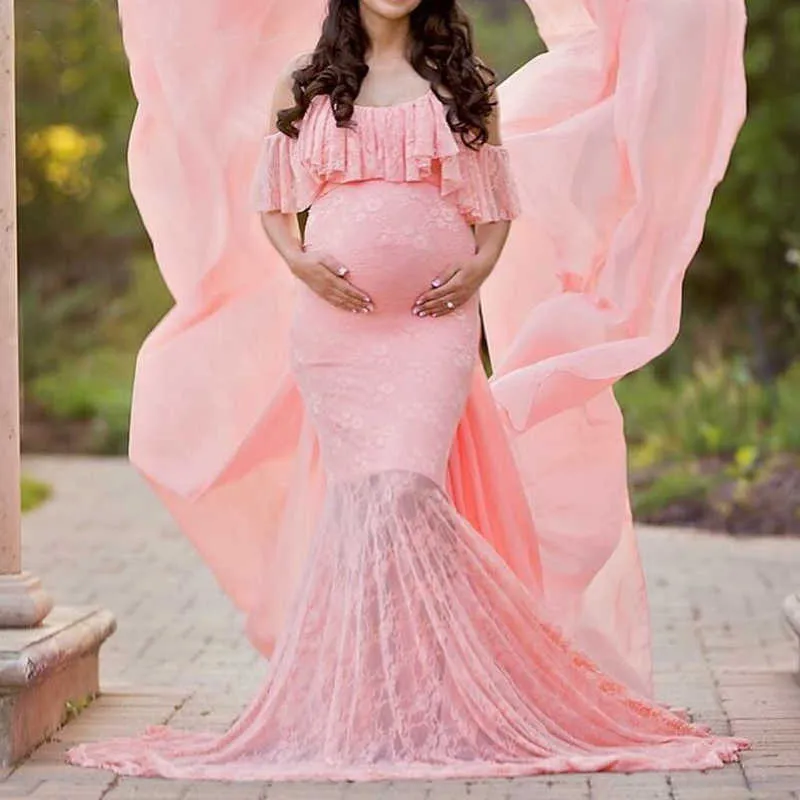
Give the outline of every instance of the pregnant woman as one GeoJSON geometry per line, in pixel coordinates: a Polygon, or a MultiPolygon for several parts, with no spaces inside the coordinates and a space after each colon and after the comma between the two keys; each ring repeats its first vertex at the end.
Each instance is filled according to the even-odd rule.
{"type": "MultiPolygon", "coordinates": [[[[653,701],[646,676],[638,561],[619,493],[613,405],[605,391],[615,368],[620,375],[662,341],[676,298],[660,292],[681,268],[736,128],[739,96],[714,97],[700,153],[684,171],[674,172],[664,136],[647,175],[634,148],[626,154],[626,170],[604,184],[618,146],[602,137],[626,110],[622,99],[600,81],[584,96],[561,83],[555,106],[531,106],[516,134],[557,116],[580,129],[579,103],[588,103],[595,163],[579,150],[527,165],[524,140],[516,164],[552,178],[567,161],[594,176],[594,195],[571,197],[584,211],[602,207],[594,232],[574,228],[575,240],[590,241],[591,259],[579,259],[580,241],[554,243],[550,255],[562,263],[558,304],[534,317],[489,386],[480,357],[480,289],[505,263],[500,254],[525,203],[557,202],[564,185],[531,199],[500,133],[501,112],[492,72],[474,56],[469,24],[454,0],[330,0],[316,49],[292,61],[279,79],[257,161],[240,154],[223,106],[185,124],[194,131],[217,118],[227,134],[205,149],[185,138],[184,161],[157,154],[162,75],[133,68],[142,103],[138,136],[151,136],[143,169],[144,147],[134,138],[132,174],[162,265],[206,257],[207,269],[193,281],[167,268],[180,308],[144,348],[139,367],[132,453],[244,612],[251,639],[272,661],[263,687],[228,730],[219,735],[152,726],[139,736],[77,745],[68,754],[70,762],[135,775],[224,780],[466,778],[577,771],[710,768],[735,759],[745,740],[716,735],[653,701]],[[175,228],[201,216],[209,198],[241,191],[245,164],[256,164],[251,201],[278,259],[248,262],[252,226],[222,213],[207,218],[216,229],[181,239],[175,228]],[[676,246],[647,214],[639,219],[634,195],[665,188],[658,171],[666,169],[684,217],[667,202],[645,204],[684,232],[676,246]],[[540,470],[561,474],[563,460],[574,471],[573,507],[585,504],[594,520],[555,497],[536,504],[540,470]],[[563,438],[553,427],[535,470],[524,450],[526,432],[549,417],[567,422],[563,438]],[[147,187],[182,181],[188,209],[160,204],[147,187]],[[607,471],[604,490],[592,494],[579,457],[607,471]],[[210,164],[224,161],[226,182],[176,163],[210,164]],[[625,256],[625,266],[614,274],[622,289],[605,284],[605,263],[625,256]],[[533,392],[535,366],[550,359],[549,371],[533,392]],[[624,217],[629,230],[620,250],[613,241],[624,217]],[[547,544],[559,515],[568,533],[547,544]],[[296,213],[309,210],[301,236],[296,213]],[[643,290],[650,317],[635,304],[643,290]],[[142,398],[157,396],[159,413],[142,398]],[[265,328],[285,339],[262,339],[265,328]]],[[[556,43],[571,33],[570,54],[584,73],[606,52],[615,70],[623,40],[636,42],[637,24],[659,29],[692,6],[651,2],[629,7],[624,29],[618,3],[575,4],[568,17],[543,14],[556,43]]],[[[712,96],[718,83],[707,42],[728,44],[727,77],[737,77],[738,4],[710,0],[699,42],[712,96]]],[[[257,61],[247,47],[259,37],[259,18],[284,35],[291,29],[283,16],[213,16],[191,30],[211,30],[246,65],[257,61]]],[[[139,47],[155,53],[176,31],[131,12],[125,34],[134,65],[139,47]]],[[[528,224],[513,250],[516,259],[539,252],[548,267],[541,231],[528,224]]],[[[649,63],[629,91],[657,88],[648,71],[669,48],[645,37],[649,63]]],[[[520,310],[520,299],[506,292],[507,328],[520,310]]],[[[230,110],[242,85],[219,83],[230,110]]],[[[555,213],[576,217],[564,204],[541,212],[541,226],[555,213]]],[[[550,141],[551,155],[570,140],[550,141]]],[[[516,103],[534,101],[520,88],[516,103]]],[[[550,71],[556,84],[571,74],[550,71]]]]}

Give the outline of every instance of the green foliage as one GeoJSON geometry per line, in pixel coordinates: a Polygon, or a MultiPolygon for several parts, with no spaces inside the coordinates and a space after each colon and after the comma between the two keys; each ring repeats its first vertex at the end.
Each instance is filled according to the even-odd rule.
{"type": "MultiPolygon", "coordinates": [[[[99,312],[92,304],[92,294],[79,289],[64,293],[55,304],[41,307],[23,317],[24,353],[30,346],[34,355],[25,359],[26,399],[53,419],[55,423],[81,421],[89,422],[91,434],[85,445],[91,452],[123,454],[127,451],[127,439],[136,351],[147,334],[171,305],[171,299],[151,258],[140,257],[131,260],[129,268],[132,277],[129,291],[122,298],[110,299],[99,312]],[[92,325],[81,325],[79,320],[90,318],[92,325]],[[65,338],[62,332],[67,328],[74,334],[65,338]]],[[[22,296],[29,300],[36,294],[22,296]]]]}
{"type": "Polygon", "coordinates": [[[624,412],[631,474],[632,504],[636,518],[661,523],[688,523],[735,532],[774,533],[796,532],[800,529],[796,488],[800,479],[800,435],[797,424],[800,407],[800,364],[795,365],[769,384],[757,382],[743,358],[724,361],[718,358],[698,362],[691,374],[670,381],[659,377],[658,363],[623,379],[614,391],[624,412]]]}
{"type": "Polygon", "coordinates": [[[764,385],[754,379],[741,360],[699,363],[692,374],[677,381],[665,381],[658,378],[655,367],[649,367],[624,379],[616,388],[616,394],[624,413],[633,481],[633,506],[639,517],[646,517],[676,501],[700,500],[726,480],[732,488],[732,502],[740,503],[755,486],[770,482],[771,464],[780,463],[781,454],[800,453],[800,435],[797,424],[800,407],[800,365],[796,365],[779,377],[774,385],[764,385]]]}
{"type": "Polygon", "coordinates": [[[109,301],[104,308],[100,330],[104,338],[110,345],[121,351],[132,353],[139,347],[145,337],[172,306],[173,300],[163,280],[152,255],[148,253],[132,256],[126,263],[126,270],[129,276],[127,289],[124,294],[109,301]]]}
{"type": "Polygon", "coordinates": [[[96,344],[97,288],[87,283],[51,295],[42,290],[43,277],[28,280],[20,289],[20,306],[22,367],[22,380],[26,383],[38,375],[57,368],[60,362],[71,354],[88,350],[96,344]]]}
{"type": "Polygon", "coordinates": [[[87,444],[90,450],[97,453],[124,453],[126,449],[133,373],[133,363],[129,354],[103,350],[96,350],[79,360],[64,362],[62,366],[35,379],[28,387],[29,397],[34,401],[55,420],[82,420],[91,422],[91,437],[87,444]]]}
{"type": "Polygon", "coordinates": [[[800,366],[796,366],[778,378],[775,386],[760,384],[748,369],[745,359],[698,362],[690,375],[669,382],[658,378],[656,367],[651,366],[625,378],[616,386],[616,394],[625,415],[626,435],[630,444],[631,465],[635,468],[692,457],[718,456],[731,460],[743,470],[760,455],[769,452],[800,452],[800,436],[796,431],[797,414],[800,409],[800,366]]]}
{"type": "Polygon", "coordinates": [[[748,118],[738,140],[726,178],[718,190],[708,220],[707,233],[701,256],[690,275],[686,302],[690,314],[708,317],[730,309],[746,336],[734,338],[731,344],[752,356],[761,379],[773,376],[789,365],[800,347],[800,270],[798,266],[800,242],[800,40],[800,7],[795,0],[749,0],[746,63],[748,86],[748,118]]]}
{"type": "Polygon", "coordinates": [[[477,50],[482,57],[497,73],[500,79],[505,78],[525,62],[544,49],[543,45],[536,31],[529,8],[522,0],[498,3],[485,0],[470,0],[464,4],[473,23],[477,50]]]}
{"type": "Polygon", "coordinates": [[[52,495],[52,488],[50,485],[30,477],[23,475],[21,481],[21,506],[23,513],[30,511],[44,503],[52,495]]]}
{"type": "Polygon", "coordinates": [[[710,490],[720,483],[721,479],[719,475],[702,474],[694,465],[679,465],[659,475],[647,486],[633,493],[632,500],[633,512],[637,518],[646,518],[676,502],[701,501],[707,496],[710,490]]]}
{"type": "Polygon", "coordinates": [[[776,450],[783,447],[787,450],[800,453],[800,363],[795,363],[777,383],[775,390],[775,401],[780,411],[773,422],[772,431],[773,442],[772,449],[776,450]]]}
{"type": "Polygon", "coordinates": [[[139,325],[140,340],[134,344],[118,319],[120,306],[127,307],[126,292],[136,280],[131,254],[148,246],[128,189],[125,152],[134,106],[114,3],[104,0],[80,0],[76,2],[17,4],[18,147],[21,339],[24,399],[57,420],[89,420],[92,433],[89,448],[101,452],[124,450],[133,359],[144,332],[139,325]]]}
{"type": "Polygon", "coordinates": [[[64,704],[64,710],[62,716],[62,723],[65,724],[73,719],[77,718],[93,701],[97,697],[97,693],[93,692],[82,697],[76,700],[67,700],[64,704]]]}
{"type": "MultiPolygon", "coordinates": [[[[68,3],[49,2],[17,4],[18,147],[20,249],[23,282],[31,273],[47,271],[53,282],[102,278],[87,261],[86,254],[118,245],[121,239],[143,243],[141,228],[127,188],[125,149],[134,107],[114,3],[103,0],[82,0],[68,3]]],[[[103,270],[118,266],[110,258],[103,270]]]]}
{"type": "Polygon", "coordinates": [[[98,363],[102,363],[103,352],[118,352],[132,365],[136,350],[146,335],[171,306],[171,299],[151,256],[137,256],[126,260],[125,267],[130,276],[128,290],[120,297],[107,296],[99,303],[100,289],[92,284],[79,285],[48,297],[41,287],[45,278],[32,279],[22,291],[20,297],[23,381],[32,386],[40,377],[69,371],[73,362],[91,358],[99,348],[98,363]]]}

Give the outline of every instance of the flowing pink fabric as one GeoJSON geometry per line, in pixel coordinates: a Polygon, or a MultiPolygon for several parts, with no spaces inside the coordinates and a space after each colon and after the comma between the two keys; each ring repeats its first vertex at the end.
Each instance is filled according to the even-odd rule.
{"type": "Polygon", "coordinates": [[[745,85],[742,59],[745,13],[741,0],[592,0],[559,2],[528,0],[550,51],[527,64],[500,86],[506,142],[523,191],[524,218],[516,222],[501,260],[483,292],[483,308],[495,369],[492,392],[506,416],[514,451],[536,520],[547,594],[564,627],[603,667],[641,691],[652,694],[647,604],[630,516],[622,419],[610,386],[669,347],[679,328],[682,277],[700,242],[712,191],[723,175],[745,112],[745,85]]]}
{"type": "Polygon", "coordinates": [[[528,0],[549,48],[500,86],[504,146],[466,152],[449,130],[434,94],[385,110],[357,107],[358,139],[335,128],[325,102],[314,104],[297,142],[262,135],[275,77],[290,57],[314,44],[320,0],[283,3],[260,0],[120,0],[124,35],[139,106],[130,147],[131,184],[176,305],[146,340],[136,366],[130,459],[156,490],[245,617],[247,634],[272,663],[269,681],[222,737],[153,727],[139,737],[78,745],[68,753],[70,762],[129,774],[221,779],[467,777],[565,771],[706,768],[732,760],[746,743],[691,725],[652,702],[647,604],[627,496],[622,420],[610,387],[670,345],[679,327],[681,278],[699,242],[712,190],[722,176],[744,112],[742,49],[745,17],[739,0],[528,0]],[[306,243],[339,255],[376,298],[376,315],[344,315],[295,282],[268,243],[251,205],[292,211],[312,203],[306,243]],[[495,374],[488,383],[477,360],[478,302],[439,320],[418,320],[409,311],[420,286],[472,247],[469,223],[516,217],[504,255],[481,294],[495,374]]]}

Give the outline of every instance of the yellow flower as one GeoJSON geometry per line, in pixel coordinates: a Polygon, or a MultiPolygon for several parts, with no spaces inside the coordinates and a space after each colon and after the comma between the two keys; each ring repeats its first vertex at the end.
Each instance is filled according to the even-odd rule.
{"type": "Polygon", "coordinates": [[[47,126],[26,136],[23,149],[27,155],[41,164],[43,174],[46,180],[65,194],[76,196],[86,196],[91,186],[88,170],[89,161],[102,151],[104,142],[101,136],[94,134],[84,134],[74,126],[63,124],[47,126]]]}

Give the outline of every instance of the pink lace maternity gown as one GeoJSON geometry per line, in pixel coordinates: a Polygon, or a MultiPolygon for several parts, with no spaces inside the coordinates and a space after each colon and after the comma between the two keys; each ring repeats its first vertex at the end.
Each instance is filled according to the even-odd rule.
{"type": "MultiPolygon", "coordinates": [[[[448,317],[420,319],[411,314],[412,302],[436,275],[474,252],[473,223],[515,218],[520,207],[504,146],[485,145],[477,152],[464,147],[447,125],[443,106],[431,90],[416,100],[389,107],[355,107],[355,130],[337,129],[327,98],[315,98],[295,141],[278,132],[265,138],[255,191],[257,209],[291,212],[311,206],[305,233],[307,248],[325,250],[350,267],[352,281],[373,297],[374,314],[352,314],[328,305],[304,285],[297,283],[290,327],[291,370],[318,441],[325,486],[323,505],[265,685],[228,731],[218,736],[154,726],[138,737],[82,744],[68,751],[73,764],[110,768],[123,774],[202,779],[365,779],[505,776],[574,771],[706,768],[734,760],[744,740],[711,735],[612,679],[563,636],[544,611],[535,532],[521,484],[508,479],[499,492],[513,536],[491,543],[456,508],[460,483],[452,452],[470,447],[455,435],[461,420],[481,406],[482,430],[503,431],[495,406],[477,401],[489,392],[479,359],[478,296],[448,317]]],[[[510,476],[511,450],[495,445],[492,467],[510,476]]]]}

